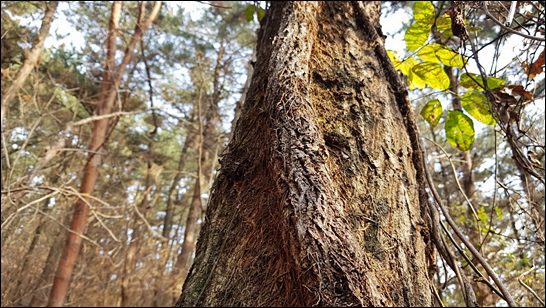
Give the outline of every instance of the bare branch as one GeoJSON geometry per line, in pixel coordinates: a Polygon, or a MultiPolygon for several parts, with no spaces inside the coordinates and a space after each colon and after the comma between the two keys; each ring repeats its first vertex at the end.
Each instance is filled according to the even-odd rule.
{"type": "Polygon", "coordinates": [[[487,1],[483,1],[483,8],[485,13],[489,18],[503,29],[511,33],[533,40],[542,41],[546,41],[545,37],[540,37],[528,35],[517,31],[511,28],[506,26],[500,21],[493,16],[488,9],[487,5],[487,1]]]}
{"type": "Polygon", "coordinates": [[[457,236],[465,245],[484,268],[489,275],[493,280],[500,290],[509,306],[513,307],[517,307],[517,306],[512,297],[508,291],[505,286],[500,280],[492,268],[474,246],[474,245],[467,240],[456,224],[453,220],[449,213],[448,209],[443,204],[440,197],[433,184],[432,178],[429,171],[423,154],[422,162],[424,167],[425,176],[428,183],[430,189],[436,202],[440,208],[446,220],[457,236]]]}
{"type": "Polygon", "coordinates": [[[541,304],[543,307],[545,304],[545,302],[539,297],[535,291],[526,284],[523,282],[522,277],[534,270],[534,265],[532,268],[525,272],[521,274],[518,278],[518,282],[530,292],[541,304]]]}

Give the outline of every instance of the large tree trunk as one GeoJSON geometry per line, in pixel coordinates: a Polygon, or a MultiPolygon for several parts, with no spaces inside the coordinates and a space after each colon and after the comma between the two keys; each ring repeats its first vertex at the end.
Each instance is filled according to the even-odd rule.
{"type": "Polygon", "coordinates": [[[177,306],[420,306],[431,305],[431,289],[425,260],[426,228],[418,177],[415,152],[417,141],[406,126],[412,114],[403,95],[376,29],[379,25],[379,2],[272,2],[259,34],[256,70],[233,137],[222,158],[220,171],[214,184],[194,263],[186,280],[177,306]]]}

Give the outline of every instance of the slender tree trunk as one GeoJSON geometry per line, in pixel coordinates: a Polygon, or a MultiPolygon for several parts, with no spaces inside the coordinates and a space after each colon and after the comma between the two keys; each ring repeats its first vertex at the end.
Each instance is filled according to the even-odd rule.
{"type": "MultiPolygon", "coordinates": [[[[22,301],[29,300],[25,297],[19,297],[21,293],[25,294],[24,292],[28,291],[28,287],[23,289],[23,285],[22,284],[25,279],[28,279],[28,275],[25,275],[25,271],[29,271],[29,263],[32,258],[35,257],[33,254],[35,248],[39,241],[42,234],[46,228],[51,227],[52,222],[48,221],[48,218],[41,216],[39,223],[34,232],[31,242],[27,251],[22,258],[22,264],[16,277],[16,281],[14,283],[14,288],[15,294],[12,298],[20,298],[16,305],[19,306],[22,301]]],[[[48,207],[51,197],[45,200],[42,205],[42,210],[44,213],[48,213],[48,207]]]]}
{"type": "MultiPolygon", "coordinates": [[[[89,210],[86,204],[79,198],[75,205],[74,215],[70,227],[75,233],[69,233],[65,247],[57,269],[48,304],[49,307],[56,306],[63,306],[70,280],[81,245],[82,238],[78,235],[83,233],[87,219],[89,210]]],[[[108,97],[112,86],[112,74],[115,64],[116,39],[121,7],[121,2],[117,1],[112,5],[112,10],[107,41],[107,55],[103,78],[101,85],[100,100],[98,104],[98,115],[108,114],[111,108],[108,104],[108,97]]],[[[81,194],[89,194],[92,192],[98,176],[98,168],[101,156],[98,152],[102,147],[106,137],[108,119],[102,119],[94,122],[92,138],[89,148],[91,153],[84,168],[84,173],[80,190],[81,194]]]]}
{"type": "MultiPolygon", "coordinates": [[[[162,236],[167,240],[159,246],[160,261],[157,265],[157,275],[154,292],[154,306],[161,306],[161,298],[165,291],[165,282],[163,273],[165,272],[166,266],[170,256],[173,245],[170,242],[170,235],[172,227],[172,222],[176,208],[175,209],[175,204],[182,205],[187,198],[183,198],[183,200],[175,200],[175,197],[179,183],[182,178],[187,159],[188,149],[193,148],[197,136],[193,121],[191,121],[187,127],[188,131],[179,158],[177,170],[167,193],[166,210],[166,214],[164,218],[163,225],[162,236]]],[[[193,112],[191,118],[194,119],[195,112],[193,112]]],[[[185,216],[181,213],[181,217],[185,216]]],[[[186,193],[185,196],[190,194],[186,193]]]]}
{"type": "MultiPolygon", "coordinates": [[[[32,297],[28,306],[33,307],[37,307],[46,304],[48,291],[50,290],[49,284],[53,281],[56,267],[55,267],[58,263],[62,252],[63,244],[66,240],[67,234],[64,228],[50,222],[50,227],[54,230],[51,235],[54,239],[49,250],[41,273],[34,285],[36,290],[32,293],[32,297]]],[[[63,222],[65,226],[70,223],[71,211],[67,211],[64,215],[63,222]]]]}
{"type": "Polygon", "coordinates": [[[195,130],[191,127],[193,123],[188,126],[188,132],[181,151],[178,165],[177,170],[169,188],[167,195],[166,209],[166,213],[163,224],[163,228],[162,233],[163,237],[170,238],[170,232],[172,228],[172,219],[174,215],[174,198],[177,188],[182,177],[186,162],[188,149],[193,147],[195,140],[195,130]]]}
{"type": "MultiPolygon", "coordinates": [[[[135,27],[135,31],[125,51],[121,64],[115,69],[115,57],[117,30],[121,6],[121,2],[117,1],[112,6],[112,10],[107,41],[107,56],[101,88],[100,100],[97,105],[98,115],[110,114],[116,98],[118,88],[127,66],[131,61],[135,47],[148,27],[158,14],[161,2],[156,2],[147,20],[143,22],[144,14],[144,2],[140,6],[139,17],[135,27]]],[[[85,202],[78,198],[71,226],[72,233],[68,234],[67,241],[61,257],[49,299],[48,306],[63,306],[72,274],[81,246],[82,239],[79,234],[83,234],[87,220],[89,209],[85,202]]],[[[108,117],[94,121],[91,144],[89,145],[90,155],[84,168],[84,173],[80,190],[81,194],[91,194],[98,177],[98,168],[101,163],[101,151],[106,140],[106,134],[108,127],[108,117]]]]}
{"type": "MultiPolygon", "coordinates": [[[[220,71],[224,54],[224,46],[222,40],[219,50],[213,76],[213,93],[206,101],[210,101],[204,119],[199,118],[199,132],[197,148],[198,148],[198,167],[196,179],[193,188],[193,194],[185,226],[184,240],[180,254],[178,256],[175,266],[175,274],[180,283],[180,288],[184,280],[191,264],[191,257],[194,252],[198,233],[198,220],[201,216],[203,206],[201,196],[203,183],[208,183],[211,177],[213,161],[219,144],[218,133],[220,122],[219,108],[218,106],[221,94],[220,79],[220,71]]],[[[198,114],[201,115],[200,109],[201,101],[201,93],[198,105],[198,114]]]]}
{"type": "Polygon", "coordinates": [[[184,228],[184,239],[181,252],[178,256],[175,266],[174,274],[175,278],[179,279],[179,274],[186,275],[190,257],[194,250],[197,234],[197,221],[200,215],[202,209],[201,190],[203,173],[202,169],[203,165],[203,122],[201,110],[202,100],[202,87],[200,87],[197,105],[196,103],[199,124],[197,140],[197,150],[198,154],[197,159],[197,166],[196,177],[192,192],[192,196],[188,213],[184,228]]]}
{"type": "Polygon", "coordinates": [[[4,120],[9,108],[9,104],[17,94],[23,85],[27,78],[38,62],[44,46],[44,44],[50,29],[51,23],[58,5],[58,1],[51,1],[47,3],[45,12],[39,32],[34,40],[31,48],[27,54],[24,62],[11,85],[6,90],[2,95],[1,106],[1,117],[2,127],[4,124],[4,120]]]}
{"type": "MultiPolygon", "coordinates": [[[[144,226],[140,221],[142,218],[135,212],[133,216],[131,239],[126,252],[122,277],[121,288],[121,307],[125,307],[130,306],[129,303],[130,298],[129,293],[129,285],[130,275],[133,274],[137,260],[137,256],[144,231],[145,230],[144,226]]],[[[144,218],[147,219],[148,210],[154,206],[156,202],[154,201],[150,202],[150,195],[153,185],[156,185],[155,195],[152,200],[157,200],[160,194],[159,177],[158,179],[159,174],[152,170],[154,153],[154,147],[153,140],[157,131],[155,128],[150,135],[148,146],[149,153],[148,154],[147,171],[144,192],[142,196],[141,202],[137,205],[137,209],[144,218]]]]}
{"type": "Polygon", "coordinates": [[[256,69],[233,138],[223,156],[219,173],[214,183],[194,261],[176,306],[429,306],[431,302],[431,287],[427,273],[425,250],[428,235],[423,195],[418,180],[423,175],[418,142],[407,97],[389,60],[377,31],[379,24],[379,2],[272,2],[259,34],[256,69]]]}

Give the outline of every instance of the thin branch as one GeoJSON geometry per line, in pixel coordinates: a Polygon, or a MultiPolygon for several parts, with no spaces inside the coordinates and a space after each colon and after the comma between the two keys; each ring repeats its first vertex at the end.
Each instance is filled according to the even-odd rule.
{"type": "Polygon", "coordinates": [[[14,219],[17,214],[30,207],[35,204],[54,196],[58,194],[59,192],[60,191],[55,191],[51,193],[34,200],[23,206],[18,209],[14,212],[7,218],[5,220],[0,226],[0,229],[3,229],[9,225],[14,219]]]}
{"type": "Polygon", "coordinates": [[[233,7],[229,6],[224,6],[216,4],[210,2],[200,1],[196,1],[196,2],[211,6],[213,7],[225,9],[230,9],[233,7]]]}
{"type": "Polygon", "coordinates": [[[542,306],[545,306],[545,302],[539,297],[535,291],[526,284],[523,282],[522,277],[534,270],[534,266],[527,271],[521,274],[518,278],[518,282],[524,287],[540,302],[542,306]]]}
{"type": "Polygon", "coordinates": [[[469,206],[472,211],[475,218],[478,223],[480,220],[474,207],[461,186],[461,185],[458,179],[456,169],[449,154],[445,150],[442,146],[432,140],[425,138],[428,141],[432,143],[436,146],[445,154],[449,161],[453,172],[456,183],[461,193],[467,202],[469,206]]]}
{"type": "Polygon", "coordinates": [[[528,35],[517,31],[511,28],[506,26],[500,21],[493,16],[488,9],[487,5],[487,1],[483,1],[483,8],[485,13],[489,18],[503,29],[506,31],[513,33],[532,40],[542,41],[546,41],[545,37],[540,37],[528,35]]]}
{"type": "Polygon", "coordinates": [[[438,302],[439,306],[441,307],[445,307],[436,289],[437,288],[435,288],[431,286],[431,291],[432,289],[433,294],[438,302]]]}
{"type": "Polygon", "coordinates": [[[164,237],[160,234],[155,231],[147,220],[144,216],[138,209],[138,208],[134,203],[133,205],[134,209],[137,214],[146,225],[150,232],[151,232],[152,236],[162,240],[167,241],[168,239],[164,237]]]}
{"type": "Polygon", "coordinates": [[[443,222],[440,222],[441,226],[448,236],[448,237],[452,243],[459,252],[474,271],[477,274],[482,278],[484,283],[489,286],[490,289],[495,293],[505,300],[506,300],[501,292],[493,285],[488,280],[476,266],[464,252],[464,250],[457,244],[455,240],[452,236],[451,233],[448,232],[447,228],[443,222]]]}
{"type": "MultiPolygon", "coordinates": [[[[106,252],[109,251],[95,241],[94,241],[88,237],[80,233],[74,231],[62,223],[60,222],[55,218],[39,209],[38,208],[38,212],[51,220],[63,228],[70,233],[72,233],[78,236],[87,241],[93,245],[106,252]]],[[[105,253],[105,256],[107,256],[109,261],[114,267],[118,267],[120,265],[115,263],[111,256],[107,253],[105,253]]]]}
{"type": "Polygon", "coordinates": [[[493,280],[500,290],[509,306],[513,307],[517,306],[510,294],[504,285],[500,280],[494,271],[491,267],[479,252],[465,237],[450,215],[448,210],[441,201],[441,198],[435,188],[425,160],[423,155],[422,161],[427,182],[436,202],[440,208],[446,220],[457,236],[465,245],[484,268],[489,275],[493,280]]]}
{"type": "Polygon", "coordinates": [[[119,242],[121,242],[114,234],[104,223],[97,213],[94,208],[89,201],[85,198],[84,198],[83,194],[79,193],[76,193],[77,197],[81,200],[90,208],[91,212],[93,215],[105,230],[107,231],[114,241],[119,242]]]}
{"type": "Polygon", "coordinates": [[[95,121],[108,118],[120,116],[138,114],[148,112],[146,111],[138,111],[128,112],[120,111],[118,112],[117,112],[89,117],[76,122],[71,122],[67,123],[67,127],[70,128],[74,126],[77,126],[86,124],[95,121]]]}

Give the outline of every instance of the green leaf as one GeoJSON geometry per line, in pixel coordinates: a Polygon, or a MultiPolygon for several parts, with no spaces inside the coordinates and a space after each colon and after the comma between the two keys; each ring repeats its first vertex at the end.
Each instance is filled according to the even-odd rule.
{"type": "MultiPolygon", "coordinates": [[[[480,90],[484,88],[483,84],[483,80],[481,76],[476,74],[470,73],[465,73],[461,75],[459,84],[467,89],[471,89],[480,90]]],[[[502,79],[493,77],[487,77],[487,84],[489,89],[494,89],[498,88],[506,83],[506,81],[502,79]]]]}
{"type": "Polygon", "coordinates": [[[489,102],[486,96],[479,92],[475,91],[470,91],[461,96],[461,104],[466,111],[473,117],[477,120],[485,124],[490,125],[495,125],[496,121],[490,111],[490,107],[489,102]]]}
{"type": "Polygon", "coordinates": [[[254,18],[254,13],[256,9],[254,5],[250,4],[249,6],[248,4],[245,10],[245,15],[247,22],[252,22],[254,18]]]}
{"type": "Polygon", "coordinates": [[[462,151],[466,151],[470,149],[474,143],[475,133],[472,120],[461,111],[457,110],[452,110],[448,112],[448,113],[445,125],[445,129],[447,140],[452,146],[462,151]]]}
{"type": "Polygon", "coordinates": [[[258,7],[258,11],[257,12],[258,16],[258,20],[261,21],[265,16],[266,12],[264,8],[260,7],[258,7]]]}
{"type": "Polygon", "coordinates": [[[452,36],[453,36],[452,30],[451,27],[451,19],[449,15],[445,14],[437,18],[436,23],[436,28],[438,32],[442,33],[442,38],[446,39],[452,36]]]}
{"type": "Polygon", "coordinates": [[[409,26],[404,36],[404,39],[406,43],[406,47],[409,51],[413,51],[424,45],[428,39],[431,32],[431,28],[430,24],[425,23],[421,22],[416,22],[409,26]]]}
{"type": "Polygon", "coordinates": [[[454,51],[443,45],[437,44],[436,43],[427,45],[420,49],[417,54],[422,60],[437,63],[441,63],[445,65],[453,67],[462,68],[463,66],[463,60],[461,55],[454,51]]]}
{"type": "Polygon", "coordinates": [[[417,65],[413,66],[411,70],[415,74],[420,78],[428,85],[433,88],[437,89],[442,90],[449,88],[450,82],[449,78],[445,72],[440,64],[431,62],[424,62],[417,65]]]}
{"type": "Polygon", "coordinates": [[[416,59],[412,58],[407,58],[402,61],[399,60],[396,55],[393,51],[387,50],[387,53],[396,70],[401,72],[408,77],[409,86],[410,90],[417,88],[423,89],[427,84],[420,78],[411,71],[412,68],[419,63],[416,59]]]}
{"type": "Polygon", "coordinates": [[[394,52],[390,50],[387,50],[387,53],[390,59],[393,64],[395,69],[401,72],[405,75],[409,75],[411,68],[419,63],[416,59],[412,58],[407,58],[401,61],[398,58],[394,52]]]}
{"type": "Polygon", "coordinates": [[[424,81],[417,75],[410,70],[408,75],[409,89],[412,90],[416,88],[422,89],[426,87],[426,82],[424,81]]]}
{"type": "Polygon", "coordinates": [[[497,216],[497,220],[502,220],[503,216],[502,209],[499,207],[495,207],[495,211],[497,216]]]}
{"type": "Polygon", "coordinates": [[[462,68],[464,65],[462,56],[458,53],[442,45],[438,45],[442,47],[436,51],[436,55],[441,62],[446,65],[449,66],[457,68],[462,68]]]}
{"type": "Polygon", "coordinates": [[[416,1],[413,8],[413,16],[416,22],[427,23],[431,25],[434,19],[435,15],[435,10],[433,4],[429,1],[416,1]]]}
{"type": "Polygon", "coordinates": [[[436,63],[440,63],[440,61],[436,55],[436,52],[437,48],[435,48],[437,44],[429,44],[422,47],[417,53],[417,54],[423,61],[427,61],[436,63]]]}
{"type": "Polygon", "coordinates": [[[400,61],[397,56],[395,51],[389,50],[386,51],[386,52],[394,66],[396,69],[396,66],[400,64],[400,61]]]}
{"type": "Polygon", "coordinates": [[[443,112],[441,102],[437,99],[435,99],[428,102],[427,103],[422,109],[420,115],[433,127],[435,127],[438,123],[443,112]]]}
{"type": "Polygon", "coordinates": [[[407,58],[398,65],[398,69],[405,75],[409,75],[411,71],[411,70],[414,66],[419,64],[419,63],[416,59],[412,58],[407,58]]]}
{"type": "Polygon", "coordinates": [[[413,15],[415,22],[408,27],[404,36],[404,39],[406,43],[406,47],[409,51],[413,51],[424,45],[428,39],[430,35],[431,31],[431,27],[435,16],[434,11],[434,7],[430,1],[418,1],[414,3],[413,11],[413,15]]]}

